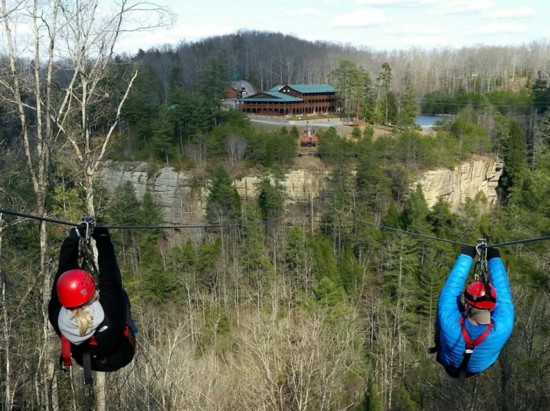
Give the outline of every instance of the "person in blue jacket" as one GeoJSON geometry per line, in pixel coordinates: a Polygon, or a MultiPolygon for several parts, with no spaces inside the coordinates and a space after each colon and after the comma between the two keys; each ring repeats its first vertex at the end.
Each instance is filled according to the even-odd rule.
{"type": "Polygon", "coordinates": [[[437,311],[436,330],[436,344],[437,360],[452,378],[471,378],[489,368],[497,359],[501,350],[511,335],[514,322],[514,309],[510,286],[506,271],[498,250],[494,248],[487,248],[488,270],[491,282],[474,281],[463,291],[476,251],[475,246],[465,246],[458,257],[440,294],[437,311]]]}

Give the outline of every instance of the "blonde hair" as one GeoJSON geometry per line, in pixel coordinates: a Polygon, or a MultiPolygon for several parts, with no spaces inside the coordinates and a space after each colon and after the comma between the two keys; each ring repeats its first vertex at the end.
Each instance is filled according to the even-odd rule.
{"type": "Polygon", "coordinates": [[[78,307],[71,310],[74,317],[77,323],[79,328],[79,332],[80,336],[84,336],[90,332],[93,324],[93,319],[90,313],[85,308],[99,299],[99,293],[97,289],[96,289],[91,299],[84,305],[78,307]]]}

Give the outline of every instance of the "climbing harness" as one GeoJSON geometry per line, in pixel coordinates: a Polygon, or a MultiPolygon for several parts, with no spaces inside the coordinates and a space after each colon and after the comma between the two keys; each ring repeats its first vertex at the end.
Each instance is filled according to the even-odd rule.
{"type": "Polygon", "coordinates": [[[465,341],[465,348],[464,357],[459,369],[459,380],[463,381],[467,376],[467,369],[470,358],[474,351],[474,348],[483,342],[486,338],[494,325],[493,321],[491,321],[482,334],[474,340],[472,341],[471,337],[464,323],[464,317],[460,317],[459,322],[461,325],[461,329],[462,335],[465,341]]]}

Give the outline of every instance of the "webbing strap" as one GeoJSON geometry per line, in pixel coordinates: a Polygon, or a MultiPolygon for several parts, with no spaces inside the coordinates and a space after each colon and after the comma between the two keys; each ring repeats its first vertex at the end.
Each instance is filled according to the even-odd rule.
{"type": "Polygon", "coordinates": [[[467,368],[471,355],[473,352],[475,347],[482,343],[486,339],[494,324],[492,320],[487,326],[483,333],[474,340],[472,340],[464,323],[464,319],[462,316],[459,320],[461,325],[461,329],[462,335],[465,341],[466,346],[463,360],[460,366],[459,379],[463,380],[466,376],[467,372],[467,368]]]}
{"type": "Polygon", "coordinates": [[[91,360],[91,356],[90,351],[91,350],[87,349],[83,352],[82,362],[83,360],[84,376],[85,384],[91,385],[93,382],[92,373],[91,360]]]}
{"type": "Polygon", "coordinates": [[[70,341],[63,335],[61,335],[61,360],[64,366],[72,366],[71,352],[70,341]]]}
{"type": "MultiPolygon", "coordinates": [[[[63,335],[61,335],[61,360],[64,366],[72,366],[71,349],[70,345],[70,341],[63,335]]],[[[85,384],[93,384],[91,361],[91,356],[89,348],[83,352],[82,359],[83,363],[85,384]]]]}
{"type": "Polygon", "coordinates": [[[483,342],[488,335],[494,324],[492,320],[487,326],[483,333],[479,336],[473,341],[472,341],[467,329],[464,323],[464,319],[462,316],[459,320],[461,325],[462,335],[465,341],[466,345],[466,349],[468,352],[468,349],[473,350],[473,348],[477,346],[482,342],[483,342]]]}

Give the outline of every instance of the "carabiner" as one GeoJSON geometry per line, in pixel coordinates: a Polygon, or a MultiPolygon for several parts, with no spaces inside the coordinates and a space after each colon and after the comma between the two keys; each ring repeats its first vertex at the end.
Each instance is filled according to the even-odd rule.
{"type": "Polygon", "coordinates": [[[87,244],[89,241],[92,235],[94,227],[96,222],[95,217],[89,216],[83,216],[80,223],[85,225],[85,234],[84,236],[87,244]]]}

